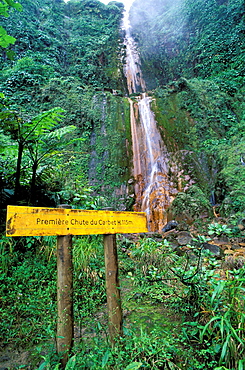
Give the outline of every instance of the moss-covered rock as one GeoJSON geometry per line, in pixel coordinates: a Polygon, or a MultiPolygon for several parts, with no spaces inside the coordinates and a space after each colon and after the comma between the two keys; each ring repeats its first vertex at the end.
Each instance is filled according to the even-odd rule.
{"type": "Polygon", "coordinates": [[[201,215],[205,213],[208,215],[211,214],[212,210],[211,204],[205,195],[199,187],[193,184],[186,192],[179,192],[174,200],[171,205],[169,210],[176,221],[177,220],[186,221],[187,223],[191,223],[201,215]]]}

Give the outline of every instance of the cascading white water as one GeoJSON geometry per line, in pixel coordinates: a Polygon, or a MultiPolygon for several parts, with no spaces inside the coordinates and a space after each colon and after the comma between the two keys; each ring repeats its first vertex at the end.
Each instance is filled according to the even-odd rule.
{"type": "Polygon", "coordinates": [[[125,67],[125,73],[127,81],[128,90],[130,94],[135,93],[140,90],[141,91],[146,91],[145,83],[143,79],[141,70],[140,65],[140,59],[138,54],[136,50],[136,45],[134,40],[131,35],[130,30],[131,28],[129,20],[129,8],[125,12],[123,20],[123,28],[125,32],[125,42],[127,55],[125,67]]]}
{"type": "Polygon", "coordinates": [[[130,99],[131,113],[131,128],[133,148],[134,175],[136,182],[135,190],[136,198],[135,210],[146,212],[148,220],[148,225],[149,231],[160,231],[167,221],[166,210],[170,204],[172,189],[168,176],[168,154],[159,132],[153,111],[151,109],[151,98],[147,96],[145,82],[142,76],[140,65],[140,59],[136,49],[136,45],[130,33],[129,10],[126,10],[124,18],[123,27],[125,31],[126,56],[125,73],[127,80],[129,94],[136,93],[141,94],[137,98],[137,103],[130,99]]]}
{"type": "MultiPolygon", "coordinates": [[[[158,130],[156,124],[155,118],[150,106],[151,98],[147,97],[145,93],[144,93],[139,101],[138,105],[139,107],[140,121],[143,127],[146,146],[147,160],[147,167],[146,172],[147,180],[145,189],[143,195],[142,200],[142,204],[141,208],[149,215],[151,214],[151,204],[152,206],[151,198],[152,194],[157,191],[158,202],[162,197],[162,195],[166,193],[166,179],[168,171],[167,160],[167,153],[163,143],[162,139],[158,130]],[[164,182],[164,188],[162,187],[164,182]]],[[[161,206],[163,209],[165,204],[169,205],[169,201],[165,196],[164,202],[161,206]]]]}

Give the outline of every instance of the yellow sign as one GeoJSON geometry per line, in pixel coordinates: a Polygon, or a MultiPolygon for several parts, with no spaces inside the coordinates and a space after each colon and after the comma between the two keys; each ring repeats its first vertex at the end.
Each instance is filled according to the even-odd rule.
{"type": "Polygon", "coordinates": [[[125,212],[103,211],[77,210],[72,209],[35,207],[15,206],[8,206],[7,213],[6,236],[40,236],[63,235],[81,235],[104,234],[130,233],[148,232],[145,212],[125,212]]]}

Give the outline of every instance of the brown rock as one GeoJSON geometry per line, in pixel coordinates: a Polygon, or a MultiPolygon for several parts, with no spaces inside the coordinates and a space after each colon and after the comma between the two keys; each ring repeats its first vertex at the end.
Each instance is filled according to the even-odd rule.
{"type": "Polygon", "coordinates": [[[192,240],[192,238],[191,234],[185,231],[180,231],[182,232],[179,232],[177,236],[177,240],[179,245],[182,246],[189,244],[191,244],[192,240]]]}

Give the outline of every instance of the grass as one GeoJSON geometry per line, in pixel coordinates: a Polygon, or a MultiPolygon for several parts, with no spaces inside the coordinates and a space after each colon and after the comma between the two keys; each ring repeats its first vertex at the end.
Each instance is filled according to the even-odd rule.
{"type": "MultiPolygon", "coordinates": [[[[182,257],[174,253],[166,241],[156,241],[152,239],[142,239],[134,243],[121,236],[118,241],[118,248],[124,320],[124,335],[112,349],[108,338],[107,325],[103,246],[101,237],[84,237],[74,239],[74,310],[76,327],[74,349],[66,369],[116,370],[143,369],[174,369],[189,370],[193,369],[218,370],[224,369],[241,370],[245,369],[244,358],[244,346],[245,320],[244,311],[245,269],[228,271],[222,280],[217,273],[221,263],[209,255],[200,254],[200,249],[191,246],[182,257]]],[[[17,346],[29,351],[30,356],[23,368],[43,370],[59,370],[59,360],[56,355],[54,345],[56,318],[56,263],[55,250],[52,240],[28,240],[28,250],[24,253],[19,253],[15,244],[2,239],[1,245],[1,264],[0,283],[1,315],[0,330],[2,347],[17,346]]],[[[13,361],[10,369],[17,369],[13,361]]]]}

